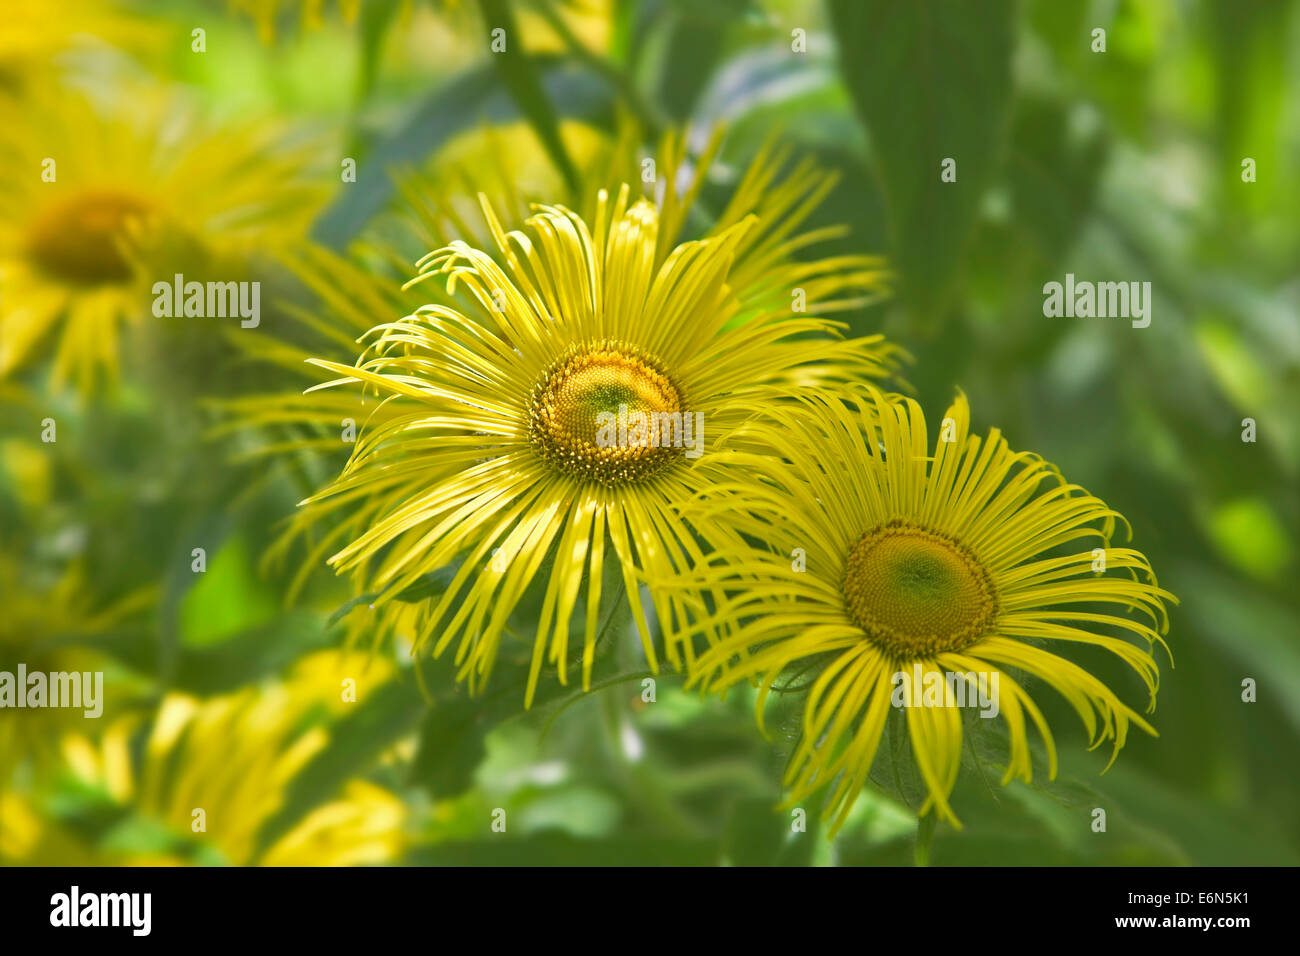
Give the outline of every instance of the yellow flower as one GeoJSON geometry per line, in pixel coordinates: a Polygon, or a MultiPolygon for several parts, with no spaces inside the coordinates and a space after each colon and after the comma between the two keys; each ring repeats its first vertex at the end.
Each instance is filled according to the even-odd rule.
{"type": "MultiPolygon", "coordinates": [[[[107,654],[68,642],[72,638],[94,638],[137,616],[156,602],[156,589],[141,589],[105,606],[97,606],[89,591],[86,569],[79,561],[56,571],[39,568],[30,555],[0,550],[0,593],[4,594],[5,612],[0,617],[0,670],[13,674],[21,663],[29,673],[78,673],[106,671],[109,680],[116,680],[117,691],[112,702],[99,701],[100,706],[108,705],[109,716],[141,691],[107,654]]],[[[61,708],[44,710],[6,709],[0,724],[0,788],[15,769],[27,761],[47,764],[67,728],[84,724],[83,710],[61,708]]]]}
{"type": "MultiPolygon", "coordinates": [[[[341,509],[346,518],[329,535],[348,542],[329,560],[339,572],[351,572],[380,608],[427,575],[459,564],[442,594],[425,600],[416,646],[430,646],[435,657],[454,647],[458,676],[477,688],[493,668],[510,613],[535,578],[545,585],[525,697],[530,703],[544,662],[567,683],[569,624],[585,580],[586,608],[581,628],[583,683],[591,679],[606,551],[610,543],[652,670],[659,665],[638,591],[637,570],[664,574],[702,546],[672,504],[704,488],[693,464],[715,437],[801,386],[891,375],[899,353],[878,336],[846,341],[820,312],[880,293],[884,275],[878,260],[855,256],[795,263],[788,254],[808,243],[796,230],[826,186],[819,176],[776,185],[770,160],[746,178],[717,226],[702,240],[676,244],[699,182],[682,195],[669,187],[660,208],[622,189],[597,194],[589,221],[563,206],[539,207],[524,229],[507,232],[482,200],[497,257],[458,240],[422,259],[420,279],[443,278],[460,305],[433,304],[375,327],[355,367],[322,358],[316,364],[343,377],[320,387],[360,383],[379,397],[386,417],[364,431],[342,476],[308,501],[296,524],[300,530],[341,509]],[[603,416],[624,412],[651,415],[682,425],[676,447],[651,446],[601,431],[603,416]],[[796,286],[805,291],[808,315],[791,310],[796,286]]],[[[657,603],[661,618],[680,603],[670,596],[657,603]]]]}
{"type": "Polygon", "coordinates": [[[72,378],[85,394],[103,377],[117,375],[121,326],[151,314],[153,283],[189,268],[192,278],[231,280],[228,269],[243,269],[253,247],[273,246],[300,236],[313,212],[316,190],[301,183],[305,153],[275,148],[273,135],[265,125],[207,128],[171,103],[134,97],[117,114],[103,114],[88,102],[67,94],[56,101],[40,98],[0,109],[0,160],[7,171],[0,189],[0,377],[11,373],[48,344],[53,344],[55,383],[72,378]],[[222,274],[197,276],[195,271],[218,270],[222,274]]]}
{"type": "MultiPolygon", "coordinates": [[[[97,742],[77,733],[64,736],[61,747],[66,772],[121,811],[117,815],[137,836],[117,841],[111,831],[91,843],[65,832],[57,822],[40,818],[29,795],[0,785],[0,852],[14,862],[87,865],[161,865],[191,862],[239,865],[328,866],[377,864],[394,860],[404,847],[405,806],[395,794],[362,779],[351,779],[335,796],[309,812],[267,848],[260,845],[264,825],[283,809],[292,784],[305,766],[325,748],[330,738],[327,714],[338,714],[339,674],[359,675],[364,661],[327,650],[303,659],[285,682],[203,700],[179,693],[167,694],[154,715],[138,761],[133,755],[132,740],[141,723],[135,717],[114,721],[97,742]]],[[[390,662],[374,661],[367,678],[379,684],[393,673],[390,662]]]]}
{"type": "Polygon", "coordinates": [[[1012,452],[996,429],[985,439],[970,434],[967,402],[960,395],[947,412],[932,454],[919,406],[864,387],[860,406],[852,408],[835,396],[811,398],[798,410],[775,409],[763,434],[770,447],[764,455],[741,450],[717,457],[715,467],[746,468],[751,480],[704,494],[686,513],[702,522],[719,522],[767,543],[718,553],[684,576],[659,582],[658,589],[721,592],[724,598],[675,636],[686,644],[720,629],[721,633],[692,663],[690,683],[715,692],[752,678],[760,681],[759,720],[774,682],[783,672],[804,671],[812,682],[804,705],[802,733],[786,772],[791,805],[834,781],[826,813],[842,826],[871,769],[891,704],[902,705],[915,761],[929,794],[920,809],[957,823],[948,802],[959,772],[962,735],[961,699],[992,698],[1010,733],[1010,752],[1003,783],[1032,777],[1026,717],[1036,725],[1047,747],[1051,776],[1057,771],[1054,741],[1037,704],[1012,673],[1024,673],[1059,691],[1080,715],[1095,746],[1111,739],[1117,756],[1131,723],[1153,734],[1151,726],[1091,673],[1056,652],[1071,645],[1091,645],[1114,653],[1145,681],[1153,710],[1159,670],[1150,651],[1168,627],[1164,602],[1177,600],[1158,586],[1143,554],[1111,543],[1118,515],[1034,455],[1012,452]],[[1145,648],[1116,635],[1138,638],[1145,648]]]}
{"type": "Polygon", "coordinates": [[[164,33],[159,27],[135,16],[128,7],[108,0],[63,0],[59,4],[30,3],[23,0],[6,0],[0,8],[5,28],[0,31],[0,92],[11,86],[21,88],[37,78],[43,83],[49,80],[47,69],[58,54],[81,45],[89,38],[129,48],[154,46],[164,33]]]}

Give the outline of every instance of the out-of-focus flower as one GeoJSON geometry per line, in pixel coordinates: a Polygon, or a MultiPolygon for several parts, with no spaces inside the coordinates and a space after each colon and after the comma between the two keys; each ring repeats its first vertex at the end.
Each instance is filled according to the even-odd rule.
{"type": "MultiPolygon", "coordinates": [[[[521,4],[515,11],[519,34],[513,42],[520,42],[526,37],[528,51],[535,54],[563,50],[569,40],[556,32],[555,23],[576,42],[598,50],[606,46],[611,32],[612,0],[578,0],[555,3],[553,11],[540,12],[521,4]]],[[[305,31],[317,30],[332,20],[350,27],[356,26],[368,3],[375,4],[380,0],[229,0],[232,10],[253,20],[263,43],[272,43],[285,23],[296,23],[298,29],[305,31]]],[[[424,16],[430,25],[438,26],[463,49],[467,36],[474,36],[487,49],[488,31],[494,25],[482,23],[481,3],[476,0],[426,0],[420,3],[403,0],[389,16],[409,27],[416,14],[424,16]]]]}
{"type": "Polygon", "coordinates": [[[157,25],[144,20],[126,6],[113,0],[62,0],[58,3],[42,3],[25,0],[0,0],[0,88],[0,94],[7,90],[20,92],[34,80],[46,83],[54,60],[59,54],[95,41],[131,49],[152,45],[163,33],[157,25]]]}
{"type": "Polygon", "coordinates": [[[190,279],[228,281],[243,278],[251,251],[274,248],[301,236],[322,192],[303,179],[309,155],[301,148],[286,148],[268,125],[207,126],[171,103],[145,97],[106,115],[81,97],[41,98],[0,106],[0,159],[7,172],[0,189],[0,377],[11,373],[47,348],[53,352],[55,382],[73,380],[84,395],[119,371],[122,325],[151,315],[154,284],[186,270],[190,279]]]}
{"type": "MultiPolygon", "coordinates": [[[[0,617],[0,669],[14,675],[21,663],[28,673],[67,673],[120,672],[108,654],[87,648],[86,642],[102,635],[150,607],[156,599],[156,589],[144,589],[98,607],[88,595],[86,571],[81,564],[71,564],[49,577],[47,572],[8,550],[0,552],[0,594],[4,594],[4,613],[0,617]]],[[[84,724],[83,710],[62,708],[6,708],[0,724],[0,784],[25,761],[49,762],[62,734],[84,724]]],[[[118,699],[129,696],[130,681],[124,676],[118,699]]],[[[15,688],[16,693],[26,693],[26,688],[15,688]]]]}
{"type": "MultiPolygon", "coordinates": [[[[67,734],[60,743],[66,772],[62,783],[79,791],[84,815],[101,823],[93,837],[66,821],[45,818],[32,811],[32,798],[15,787],[0,793],[0,856],[16,864],[36,860],[48,865],[159,865],[193,863],[244,865],[325,866],[375,864],[395,860],[404,845],[405,806],[396,795],[361,778],[351,779],[335,796],[308,811],[283,833],[268,840],[263,829],[286,805],[293,782],[306,765],[329,744],[331,715],[339,715],[339,674],[359,674],[362,661],[327,650],[302,660],[287,681],[205,700],[178,693],[167,694],[147,725],[138,760],[131,745],[142,725],[137,717],[115,721],[97,741],[81,734],[67,734]]],[[[392,674],[391,664],[374,660],[370,678],[378,683],[392,674]]]]}

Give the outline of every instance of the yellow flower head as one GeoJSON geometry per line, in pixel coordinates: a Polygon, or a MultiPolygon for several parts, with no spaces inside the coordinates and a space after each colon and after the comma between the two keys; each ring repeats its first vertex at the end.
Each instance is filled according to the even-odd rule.
{"type": "Polygon", "coordinates": [[[376,685],[392,677],[392,664],[325,651],[302,659],[286,681],[202,700],[180,693],[170,693],[157,705],[137,756],[133,741],[142,724],[137,716],[114,721],[97,741],[80,734],[67,734],[60,743],[67,773],[122,812],[118,828],[130,827],[138,836],[121,842],[112,830],[93,841],[72,834],[30,812],[28,798],[19,789],[0,790],[0,859],[76,865],[161,865],[187,863],[306,866],[369,865],[394,861],[404,845],[405,808],[398,796],[361,778],[353,779],[266,846],[266,825],[284,808],[297,775],[329,744],[331,720],[338,717],[339,674],[358,675],[363,668],[376,685]],[[141,849],[140,833],[152,835],[141,849]]]}
{"type": "MultiPolygon", "coordinates": [[[[453,646],[460,676],[476,688],[493,666],[510,613],[535,578],[545,587],[525,699],[531,701],[542,665],[549,662],[567,680],[569,624],[584,581],[587,589],[582,659],[584,687],[590,680],[608,540],[652,668],[659,666],[639,597],[637,572],[666,573],[702,547],[672,505],[704,488],[694,466],[716,437],[805,383],[871,379],[892,373],[898,352],[877,336],[849,341],[836,336],[838,324],[817,316],[821,303],[881,288],[880,263],[861,257],[795,263],[786,256],[804,237],[792,234],[821,182],[761,191],[750,183],[729,212],[781,203],[782,219],[767,223],[751,212],[728,218],[701,240],[673,245],[663,237],[678,233],[691,197],[669,192],[662,211],[647,200],[631,200],[629,188],[598,193],[590,221],[562,206],[540,206],[522,230],[503,230],[486,199],[482,204],[497,255],[456,240],[421,261],[421,279],[443,278],[461,306],[433,304],[374,328],[355,367],[321,359],[316,364],[342,377],[321,387],[360,383],[379,397],[384,418],[364,431],[342,476],[307,502],[297,524],[306,527],[343,508],[347,517],[330,535],[347,543],[329,560],[382,605],[431,574],[461,563],[440,595],[426,600],[416,641],[439,655],[453,646]],[[791,311],[791,289],[806,285],[808,313],[791,311]]],[[[657,609],[662,616],[680,600],[668,596],[657,609]]]]}
{"type": "Polygon", "coordinates": [[[679,629],[676,639],[689,646],[701,634],[713,639],[690,665],[691,683],[716,692],[751,678],[760,681],[759,716],[778,676],[793,669],[814,674],[804,708],[802,734],[786,772],[792,805],[833,780],[827,813],[840,827],[870,772],[891,704],[903,707],[916,765],[929,793],[920,813],[932,811],[957,824],[948,802],[961,764],[962,699],[992,698],[1010,733],[1010,753],[1003,783],[1032,775],[1026,716],[1036,725],[1046,745],[1053,777],[1057,769],[1053,738],[1033,698],[1011,673],[1027,674],[1056,689],[1077,710],[1096,746],[1110,739],[1117,755],[1132,723],[1154,734],[1149,724],[1088,671],[1054,651],[1072,643],[1103,647],[1131,666],[1147,685],[1153,710],[1159,671],[1150,650],[1168,628],[1164,603],[1174,596],[1159,588],[1143,554],[1111,543],[1118,515],[1034,455],[1012,452],[996,429],[985,440],[969,433],[969,409],[961,395],[949,409],[932,452],[919,406],[866,387],[856,408],[835,396],[809,397],[802,407],[772,411],[767,453],[740,451],[717,457],[715,467],[745,468],[753,480],[703,495],[686,513],[702,522],[718,522],[767,543],[714,554],[688,575],[658,583],[660,588],[722,594],[718,604],[679,629]],[[1116,634],[1139,638],[1143,648],[1116,634]]]}
{"type": "Polygon", "coordinates": [[[4,28],[0,33],[0,96],[10,88],[22,89],[51,82],[50,69],[57,56],[90,40],[135,50],[154,47],[165,37],[165,30],[141,17],[128,5],[108,0],[64,0],[57,4],[33,3],[22,0],[6,0],[0,7],[4,28]]]}
{"type": "Polygon", "coordinates": [[[151,314],[151,285],[189,267],[192,278],[230,280],[255,246],[266,249],[301,235],[312,214],[317,190],[302,184],[305,153],[275,148],[272,132],[264,126],[204,127],[172,103],[134,98],[127,110],[105,115],[88,101],[68,95],[51,103],[41,98],[0,109],[0,160],[7,172],[0,187],[0,377],[11,373],[45,347],[53,346],[55,382],[73,378],[84,394],[118,370],[120,326],[151,314]],[[221,274],[196,276],[195,268],[221,274]]]}
{"type": "MultiPolygon", "coordinates": [[[[153,589],[139,590],[105,606],[92,597],[85,565],[78,562],[57,570],[42,568],[29,552],[5,541],[6,548],[0,551],[0,594],[4,594],[5,612],[0,618],[0,670],[13,674],[21,663],[29,673],[78,673],[107,671],[110,680],[118,679],[117,701],[133,697],[138,689],[106,653],[68,641],[72,637],[88,638],[102,635],[148,609],[156,599],[153,589]]],[[[60,736],[71,727],[84,725],[83,710],[59,708],[46,710],[6,709],[0,724],[0,787],[14,769],[28,761],[47,764],[60,736]]],[[[27,694],[24,686],[15,692],[27,694]]],[[[109,715],[119,708],[109,706],[109,715]]]]}

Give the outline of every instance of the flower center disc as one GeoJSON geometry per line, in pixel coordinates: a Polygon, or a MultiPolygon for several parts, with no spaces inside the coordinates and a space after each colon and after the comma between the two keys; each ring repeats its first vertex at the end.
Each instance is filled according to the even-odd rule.
{"type": "Polygon", "coordinates": [[[148,208],[145,203],[127,194],[106,190],[85,193],[68,199],[43,212],[32,225],[28,234],[28,252],[33,261],[52,276],[76,284],[89,285],[126,280],[131,274],[131,266],[121,252],[119,241],[124,237],[128,221],[146,213],[148,208]]]}
{"type": "Polygon", "coordinates": [[[671,420],[680,429],[683,404],[680,392],[655,359],[632,347],[616,343],[600,343],[575,349],[548,369],[534,389],[530,407],[530,439],[542,457],[574,475],[604,483],[623,483],[644,480],[679,458],[683,449],[673,446],[671,434],[664,447],[662,421],[671,420]]]}
{"type": "Polygon", "coordinates": [[[966,648],[984,635],[997,613],[996,595],[989,575],[964,546],[946,536],[895,520],[861,536],[850,549],[842,585],[850,617],[883,649],[902,660],[966,648]]]}

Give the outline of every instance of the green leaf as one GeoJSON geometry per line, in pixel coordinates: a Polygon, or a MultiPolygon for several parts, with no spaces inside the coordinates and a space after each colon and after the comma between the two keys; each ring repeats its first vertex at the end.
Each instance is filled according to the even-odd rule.
{"type": "Polygon", "coordinates": [[[374,0],[362,6],[358,36],[360,47],[360,62],[358,72],[358,102],[362,101],[369,96],[374,87],[382,55],[383,42],[388,29],[402,6],[397,0],[374,0]]]}
{"type": "Polygon", "coordinates": [[[932,0],[829,0],[838,45],[840,69],[871,140],[873,158],[886,195],[904,299],[922,324],[933,329],[942,317],[982,197],[1001,161],[1010,101],[1014,14],[1014,0],[971,0],[955,3],[932,0]],[[940,181],[944,160],[956,160],[956,181],[940,181]]]}
{"type": "Polygon", "coordinates": [[[193,570],[193,547],[204,547],[207,554],[212,554],[230,532],[234,522],[232,516],[221,509],[189,515],[183,522],[180,530],[168,544],[169,559],[161,576],[162,582],[159,610],[159,626],[157,650],[157,672],[169,681],[181,646],[181,606],[190,590],[198,583],[201,574],[193,570]]]}
{"type": "MultiPolygon", "coordinates": [[[[831,61],[791,55],[784,47],[761,47],[744,51],[730,58],[700,97],[693,113],[693,121],[705,127],[719,122],[727,126],[727,151],[729,155],[747,155],[772,138],[775,132],[782,140],[793,139],[803,147],[841,151],[857,159],[866,155],[866,138],[850,100],[831,61]]],[[[855,187],[872,186],[859,178],[855,187]]]]}
{"type": "Polygon", "coordinates": [[[479,701],[462,696],[437,699],[420,726],[419,746],[410,771],[411,781],[427,787],[436,799],[444,799],[460,795],[473,784],[475,771],[486,754],[485,737],[486,731],[479,701]]]}
{"type": "Polygon", "coordinates": [[[278,602],[266,583],[257,577],[248,545],[242,534],[235,534],[224,542],[220,549],[209,555],[206,573],[196,575],[196,582],[179,603],[180,638],[182,645],[197,647],[220,642],[239,632],[267,622],[276,615],[278,602]]]}
{"type": "Polygon", "coordinates": [[[1104,765],[1103,755],[1063,746],[1057,779],[1047,780],[1043,747],[1031,740],[1036,770],[1031,785],[1017,780],[1004,787],[998,784],[1008,746],[1008,731],[1000,721],[970,742],[982,767],[978,778],[965,774],[953,796],[953,806],[965,829],[940,828],[936,843],[934,862],[945,865],[987,864],[1044,865],[1068,864],[1149,865],[1292,865],[1297,858],[1277,824],[1197,791],[1174,787],[1144,769],[1127,750],[1104,774],[1096,772],[1104,765]],[[1106,831],[1093,831],[1095,809],[1106,812],[1106,831]]]}
{"type": "Polygon", "coordinates": [[[680,122],[687,118],[718,63],[727,22],[714,17],[698,16],[689,11],[681,10],[672,12],[670,22],[662,39],[662,55],[657,83],[657,97],[669,117],[680,122]]]}
{"type": "MultiPolygon", "coordinates": [[[[408,603],[418,603],[432,597],[440,596],[452,582],[461,565],[461,560],[457,559],[445,567],[423,575],[415,582],[393,596],[393,600],[408,603]]],[[[367,592],[349,600],[332,612],[329,618],[329,625],[333,626],[343,619],[356,607],[363,604],[371,604],[385,592],[382,590],[378,592],[367,592]]]]}
{"type": "Polygon", "coordinates": [[[1036,252],[1050,265],[1055,265],[1054,258],[1070,247],[1087,221],[1096,195],[1096,188],[1110,148],[1110,141],[1102,123],[1074,130],[1068,105],[1048,98],[1028,96],[1018,102],[1011,125],[1007,176],[1010,188],[1015,231],[1029,233],[1036,252]]]}
{"type": "Polygon", "coordinates": [[[1295,729],[1300,732],[1300,695],[1294,691],[1300,684],[1300,650],[1295,639],[1296,626],[1293,611],[1261,589],[1241,583],[1229,576],[1185,561],[1177,565],[1161,582],[1171,581],[1184,603],[1183,611],[1213,643],[1243,666],[1243,672],[1228,679],[1225,693],[1235,697],[1241,693],[1240,677],[1253,676],[1258,681],[1260,694],[1271,697],[1295,729]]]}
{"type": "Polygon", "coordinates": [[[1203,866],[1283,865],[1296,866],[1300,858],[1277,823],[1247,809],[1226,807],[1205,795],[1175,791],[1137,768],[1118,763],[1095,784],[1096,790],[1117,808],[1122,822],[1160,834],[1180,847],[1190,861],[1203,866]]]}

